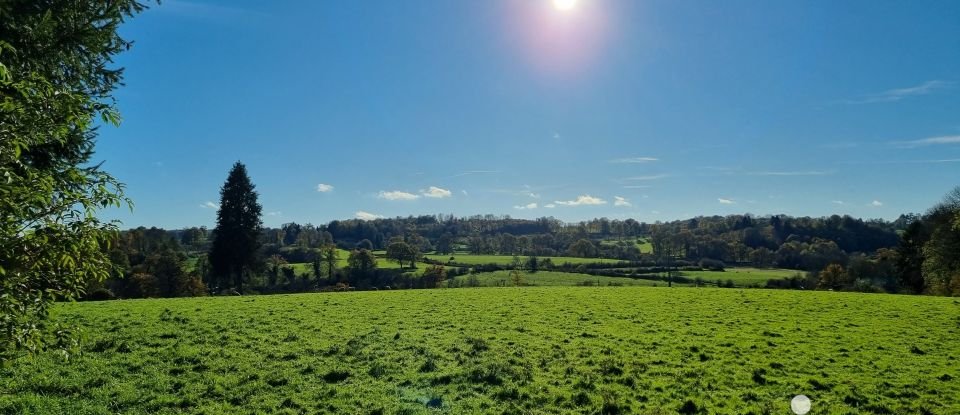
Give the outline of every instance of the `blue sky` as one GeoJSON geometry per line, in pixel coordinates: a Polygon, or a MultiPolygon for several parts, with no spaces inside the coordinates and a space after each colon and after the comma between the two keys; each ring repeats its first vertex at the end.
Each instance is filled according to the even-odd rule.
{"type": "Polygon", "coordinates": [[[103,127],[95,156],[127,186],[136,210],[107,212],[128,226],[213,226],[219,189],[233,161],[244,161],[259,191],[267,225],[364,217],[448,213],[463,215],[494,213],[528,218],[551,216],[570,221],[602,216],[651,222],[702,215],[743,213],[823,216],[835,213],[883,219],[927,209],[960,180],[960,1],[638,1],[578,0],[571,10],[559,10],[552,0],[428,1],[228,1],[166,0],[122,27],[123,34],[137,43],[116,62],[126,67],[126,85],[116,93],[124,120],[120,128],[103,127]]]}

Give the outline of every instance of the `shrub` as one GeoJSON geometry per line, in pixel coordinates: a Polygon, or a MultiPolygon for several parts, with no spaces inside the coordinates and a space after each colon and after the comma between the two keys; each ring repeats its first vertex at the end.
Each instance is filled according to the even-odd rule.
{"type": "Polygon", "coordinates": [[[471,273],[467,278],[466,286],[470,287],[479,287],[480,285],[480,281],[476,273],[471,273]]]}
{"type": "Polygon", "coordinates": [[[699,264],[701,268],[711,271],[725,271],[725,264],[721,261],[713,259],[706,258],[701,260],[699,264]]]}
{"type": "Polygon", "coordinates": [[[85,300],[92,301],[101,301],[112,300],[116,298],[114,293],[108,289],[104,288],[99,288],[90,292],[85,298],[85,300]]]}
{"type": "Polygon", "coordinates": [[[861,279],[856,280],[853,285],[852,289],[858,292],[871,293],[880,292],[881,290],[874,286],[872,282],[868,279],[861,279]]]}

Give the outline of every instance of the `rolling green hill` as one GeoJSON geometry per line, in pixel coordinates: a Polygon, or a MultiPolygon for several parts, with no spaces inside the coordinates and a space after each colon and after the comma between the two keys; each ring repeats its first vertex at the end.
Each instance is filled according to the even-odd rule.
{"type": "Polygon", "coordinates": [[[83,353],[67,360],[51,353],[0,368],[0,414],[76,414],[395,413],[418,414],[441,413],[703,413],[732,414],[789,413],[789,398],[802,393],[812,398],[814,413],[960,413],[960,366],[956,361],[960,343],[960,303],[951,298],[825,292],[651,287],[528,287],[393,291],[122,301],[58,304],[53,319],[84,328],[83,353]]]}

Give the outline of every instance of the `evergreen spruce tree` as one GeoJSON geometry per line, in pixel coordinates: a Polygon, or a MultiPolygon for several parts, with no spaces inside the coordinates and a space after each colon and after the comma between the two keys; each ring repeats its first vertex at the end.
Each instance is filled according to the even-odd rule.
{"type": "Polygon", "coordinates": [[[213,280],[219,289],[233,287],[243,294],[243,282],[256,266],[258,259],[259,237],[262,225],[261,214],[262,208],[258,201],[258,195],[247,173],[246,167],[238,161],[233,166],[221,190],[221,198],[214,238],[209,255],[213,280]]]}

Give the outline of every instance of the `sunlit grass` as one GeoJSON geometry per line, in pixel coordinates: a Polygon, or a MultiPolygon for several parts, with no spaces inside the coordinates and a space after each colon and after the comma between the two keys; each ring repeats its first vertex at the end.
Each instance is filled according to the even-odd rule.
{"type": "Polygon", "coordinates": [[[52,354],[0,368],[0,414],[49,414],[424,413],[706,413],[729,414],[789,413],[789,398],[801,393],[811,397],[815,413],[960,414],[960,364],[960,302],[950,298],[846,293],[694,288],[594,287],[522,287],[392,291],[123,301],[57,305],[54,319],[84,328],[83,354],[66,362],[52,354]]]}

